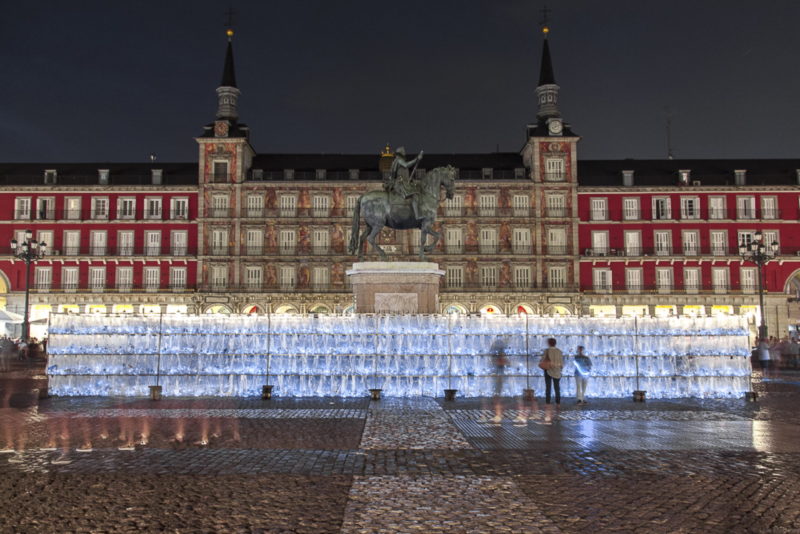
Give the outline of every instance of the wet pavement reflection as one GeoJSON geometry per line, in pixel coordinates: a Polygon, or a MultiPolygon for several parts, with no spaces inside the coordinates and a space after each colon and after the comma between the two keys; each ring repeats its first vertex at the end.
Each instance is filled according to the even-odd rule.
{"type": "Polygon", "coordinates": [[[413,399],[323,398],[262,400],[257,398],[165,398],[159,401],[137,398],[41,398],[47,387],[41,370],[17,364],[0,373],[0,488],[5,496],[0,531],[51,532],[65,530],[132,532],[153,531],[376,532],[584,532],[608,530],[660,532],[689,531],[720,532],[797,531],[800,527],[800,371],[778,371],[768,379],[754,378],[759,401],[694,399],[633,401],[589,397],[586,405],[566,397],[560,406],[519,399],[413,399]]]}

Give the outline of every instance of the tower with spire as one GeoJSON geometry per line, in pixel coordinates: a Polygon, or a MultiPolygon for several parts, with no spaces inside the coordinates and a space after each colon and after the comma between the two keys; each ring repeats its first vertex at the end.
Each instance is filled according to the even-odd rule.
{"type": "Polygon", "coordinates": [[[531,204],[538,215],[535,225],[537,253],[547,256],[536,268],[536,282],[546,286],[557,273],[561,281],[567,286],[573,286],[577,283],[576,274],[580,271],[576,259],[578,255],[577,182],[577,143],[580,139],[563,121],[558,105],[559,87],[556,83],[548,36],[551,30],[544,20],[542,29],[543,43],[538,85],[535,90],[538,109],[535,122],[527,126],[526,142],[522,150],[523,160],[532,183],[531,204]]]}

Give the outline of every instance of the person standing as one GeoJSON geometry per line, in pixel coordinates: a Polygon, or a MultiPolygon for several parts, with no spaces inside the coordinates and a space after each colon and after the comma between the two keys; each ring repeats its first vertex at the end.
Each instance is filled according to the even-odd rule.
{"type": "Polygon", "coordinates": [[[544,352],[542,359],[549,362],[544,372],[546,387],[546,404],[550,404],[551,398],[551,387],[555,392],[555,401],[558,406],[561,400],[560,387],[561,372],[563,367],[563,355],[560,349],[556,348],[557,343],[555,337],[547,339],[548,347],[544,352]]]}
{"type": "Polygon", "coordinates": [[[762,338],[759,343],[757,347],[758,357],[759,361],[759,365],[762,371],[763,376],[767,376],[771,363],[770,347],[768,342],[766,338],[762,338]]]}
{"type": "Polygon", "coordinates": [[[586,404],[585,398],[585,394],[588,383],[588,378],[592,368],[592,363],[589,357],[584,354],[584,346],[577,346],[577,353],[574,359],[575,370],[576,395],[578,404],[586,404]]]}

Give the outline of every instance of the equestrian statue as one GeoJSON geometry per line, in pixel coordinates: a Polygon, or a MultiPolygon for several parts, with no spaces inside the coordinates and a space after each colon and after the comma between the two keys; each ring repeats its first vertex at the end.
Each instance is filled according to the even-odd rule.
{"type": "Polygon", "coordinates": [[[390,172],[384,184],[384,191],[372,191],[361,195],[354,210],[352,222],[352,233],[348,249],[350,254],[357,254],[360,261],[363,257],[365,240],[385,259],[386,253],[376,242],[376,238],[384,227],[395,229],[420,229],[420,259],[425,260],[425,254],[432,251],[442,235],[432,229],[440,201],[440,189],[444,187],[447,199],[453,198],[455,178],[455,168],[451,166],[435,168],[427,172],[423,178],[417,180],[416,175],[417,166],[424,156],[422,150],[414,160],[407,161],[404,147],[399,147],[396,151],[390,172]],[[360,233],[360,218],[364,219],[366,229],[360,233]],[[434,237],[432,244],[426,245],[428,234],[434,237]]]}

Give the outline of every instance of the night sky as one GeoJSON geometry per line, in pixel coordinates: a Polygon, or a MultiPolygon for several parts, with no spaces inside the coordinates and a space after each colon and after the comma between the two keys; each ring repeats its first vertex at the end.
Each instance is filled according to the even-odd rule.
{"type": "MultiPolygon", "coordinates": [[[[253,145],[258,152],[377,153],[386,142],[432,153],[518,151],[524,143],[525,125],[536,117],[535,93],[541,52],[541,0],[412,0],[389,2],[374,0],[231,1],[236,12],[234,44],[241,120],[251,126],[253,145]]],[[[583,138],[578,151],[581,159],[662,158],[666,156],[665,107],[671,108],[674,152],[678,158],[798,157],[800,134],[800,4],[797,0],[727,1],[552,0],[550,41],[562,115],[583,138]]],[[[225,1],[0,1],[0,162],[144,161],[154,151],[160,161],[196,161],[197,149],[193,139],[214,116],[225,48],[225,1]]]]}

